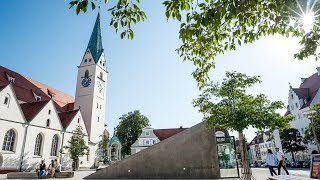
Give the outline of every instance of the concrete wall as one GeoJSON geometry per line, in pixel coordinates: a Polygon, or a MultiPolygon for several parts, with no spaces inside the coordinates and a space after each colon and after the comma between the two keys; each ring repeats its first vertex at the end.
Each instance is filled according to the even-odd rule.
{"type": "Polygon", "coordinates": [[[96,179],[119,178],[127,178],[131,179],[136,178],[206,178],[220,178],[220,172],[218,162],[216,140],[214,130],[206,128],[204,123],[200,123],[169,138],[159,143],[137,153],[129,157],[95,173],[85,178],[88,179],[96,179]]]}

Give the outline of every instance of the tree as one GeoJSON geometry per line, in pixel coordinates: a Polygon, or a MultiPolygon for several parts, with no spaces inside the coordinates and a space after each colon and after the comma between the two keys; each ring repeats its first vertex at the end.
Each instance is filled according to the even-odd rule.
{"type": "Polygon", "coordinates": [[[64,148],[68,149],[70,156],[70,157],[73,161],[73,169],[76,170],[78,169],[79,157],[84,155],[87,154],[88,156],[89,152],[89,148],[90,147],[86,146],[84,138],[85,135],[81,126],[77,126],[75,130],[72,132],[73,134],[70,141],[68,141],[69,145],[70,146],[64,146],[64,148]]]}
{"type": "Polygon", "coordinates": [[[307,147],[302,144],[302,137],[300,134],[299,130],[298,130],[294,128],[288,128],[290,129],[285,129],[281,131],[280,132],[280,137],[282,146],[285,151],[285,153],[291,152],[292,158],[294,163],[295,161],[294,153],[301,151],[303,151],[307,149],[307,147]]]}
{"type": "MultiPolygon", "coordinates": [[[[199,86],[202,87],[206,84],[209,78],[208,73],[215,65],[214,60],[216,56],[230,50],[236,50],[238,46],[256,41],[261,37],[270,35],[279,34],[287,36],[297,36],[301,38],[301,50],[293,56],[300,60],[312,56],[320,57],[317,51],[320,40],[320,27],[316,24],[320,24],[320,17],[311,13],[319,13],[320,2],[316,0],[233,0],[206,0],[202,1],[194,0],[163,0],[163,4],[166,8],[165,15],[167,19],[171,18],[181,22],[179,34],[182,44],[177,50],[178,54],[186,61],[192,61],[197,69],[192,74],[197,81],[199,86]],[[308,29],[304,28],[308,26],[308,29]]],[[[132,25],[140,22],[146,20],[146,15],[139,7],[140,0],[119,0],[108,3],[108,0],[103,0],[104,3],[100,5],[101,1],[93,0],[69,0],[70,8],[75,7],[76,13],[85,12],[91,7],[93,11],[98,6],[105,6],[111,14],[110,25],[114,27],[116,32],[120,31],[120,37],[125,38],[132,39],[134,35],[132,25]]]]}
{"type": "MultiPolygon", "coordinates": [[[[228,161],[230,160],[230,156],[223,151],[217,156],[219,156],[219,160],[223,162],[224,163],[224,167],[227,168],[228,168],[228,161]]],[[[222,165],[223,167],[223,164],[222,165]]]]}
{"type": "Polygon", "coordinates": [[[104,162],[106,165],[107,160],[108,161],[107,157],[108,159],[109,142],[109,139],[106,134],[102,134],[101,136],[102,138],[100,142],[98,143],[98,147],[102,150],[104,162]]]}
{"type": "Polygon", "coordinates": [[[128,113],[123,115],[119,118],[120,122],[116,129],[117,129],[116,134],[120,141],[122,145],[122,147],[121,152],[123,156],[132,154],[131,153],[131,145],[137,140],[141,133],[143,128],[149,125],[149,119],[145,116],[141,114],[138,110],[134,110],[136,111],[130,112],[128,113]]]}
{"type": "Polygon", "coordinates": [[[257,83],[261,82],[258,76],[251,77],[244,74],[233,71],[231,72],[227,72],[225,77],[222,83],[217,83],[215,84],[211,83],[205,86],[200,96],[194,100],[194,106],[199,108],[199,110],[204,116],[204,120],[208,126],[212,128],[216,127],[220,127],[237,131],[239,132],[239,137],[241,158],[244,168],[243,179],[250,179],[251,175],[249,168],[249,164],[247,156],[247,150],[244,146],[244,137],[243,130],[251,126],[261,131],[268,129],[280,129],[288,127],[293,117],[291,115],[283,117],[275,111],[284,107],[284,104],[280,101],[275,101],[273,102],[269,101],[265,95],[261,94],[255,96],[246,93],[246,89],[257,83]]]}
{"type": "Polygon", "coordinates": [[[314,112],[312,115],[313,124],[309,124],[309,125],[305,130],[305,135],[303,141],[305,143],[310,143],[315,144],[314,134],[313,133],[313,129],[311,128],[314,128],[315,132],[318,142],[319,142],[320,138],[320,103],[316,103],[311,109],[311,111],[315,111],[314,112]]]}

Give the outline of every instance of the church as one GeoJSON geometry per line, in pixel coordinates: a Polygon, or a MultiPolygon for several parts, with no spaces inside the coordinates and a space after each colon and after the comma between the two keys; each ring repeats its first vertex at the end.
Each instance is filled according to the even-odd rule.
{"type": "Polygon", "coordinates": [[[59,159],[63,168],[71,168],[72,162],[68,150],[64,148],[68,143],[72,136],[72,131],[81,126],[85,135],[85,139],[86,145],[90,148],[88,153],[79,158],[79,167],[93,167],[96,161],[100,159],[101,155],[98,144],[104,131],[105,119],[107,68],[103,50],[100,25],[100,15],[98,14],[89,42],[78,68],[75,97],[69,95],[4,67],[0,66],[0,142],[1,146],[0,153],[0,168],[35,169],[43,158],[48,165],[52,159],[59,159]]]}

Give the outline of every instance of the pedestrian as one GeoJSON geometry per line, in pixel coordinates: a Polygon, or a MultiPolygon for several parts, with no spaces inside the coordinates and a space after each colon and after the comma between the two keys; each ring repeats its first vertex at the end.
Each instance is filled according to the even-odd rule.
{"type": "Polygon", "coordinates": [[[51,163],[48,168],[48,174],[52,179],[54,177],[56,165],[55,167],[55,161],[53,160],[51,160],[51,163]]]}
{"type": "Polygon", "coordinates": [[[56,169],[55,167],[55,172],[61,172],[61,165],[59,161],[57,160],[59,159],[55,159],[55,163],[56,169]]]}
{"type": "Polygon", "coordinates": [[[289,174],[289,173],[285,166],[284,157],[284,156],[283,152],[280,151],[278,147],[275,148],[277,154],[278,164],[278,175],[282,174],[281,173],[281,166],[285,171],[288,176],[289,174]]]}
{"type": "Polygon", "coordinates": [[[42,160],[39,166],[39,168],[37,172],[38,174],[38,176],[46,176],[47,174],[45,161],[43,160],[42,160]]]}
{"type": "Polygon", "coordinates": [[[272,153],[271,149],[268,149],[267,151],[266,162],[270,172],[271,176],[273,176],[273,174],[277,175],[274,169],[274,167],[278,167],[276,166],[275,157],[273,153],[272,153]]]}

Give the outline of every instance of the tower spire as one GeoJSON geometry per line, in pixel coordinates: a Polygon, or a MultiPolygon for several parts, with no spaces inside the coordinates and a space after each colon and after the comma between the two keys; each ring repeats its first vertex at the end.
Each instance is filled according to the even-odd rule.
{"type": "Polygon", "coordinates": [[[89,49],[96,64],[98,62],[101,55],[103,51],[102,40],[101,34],[100,21],[100,13],[98,13],[94,27],[88,44],[87,49],[89,49]]]}

